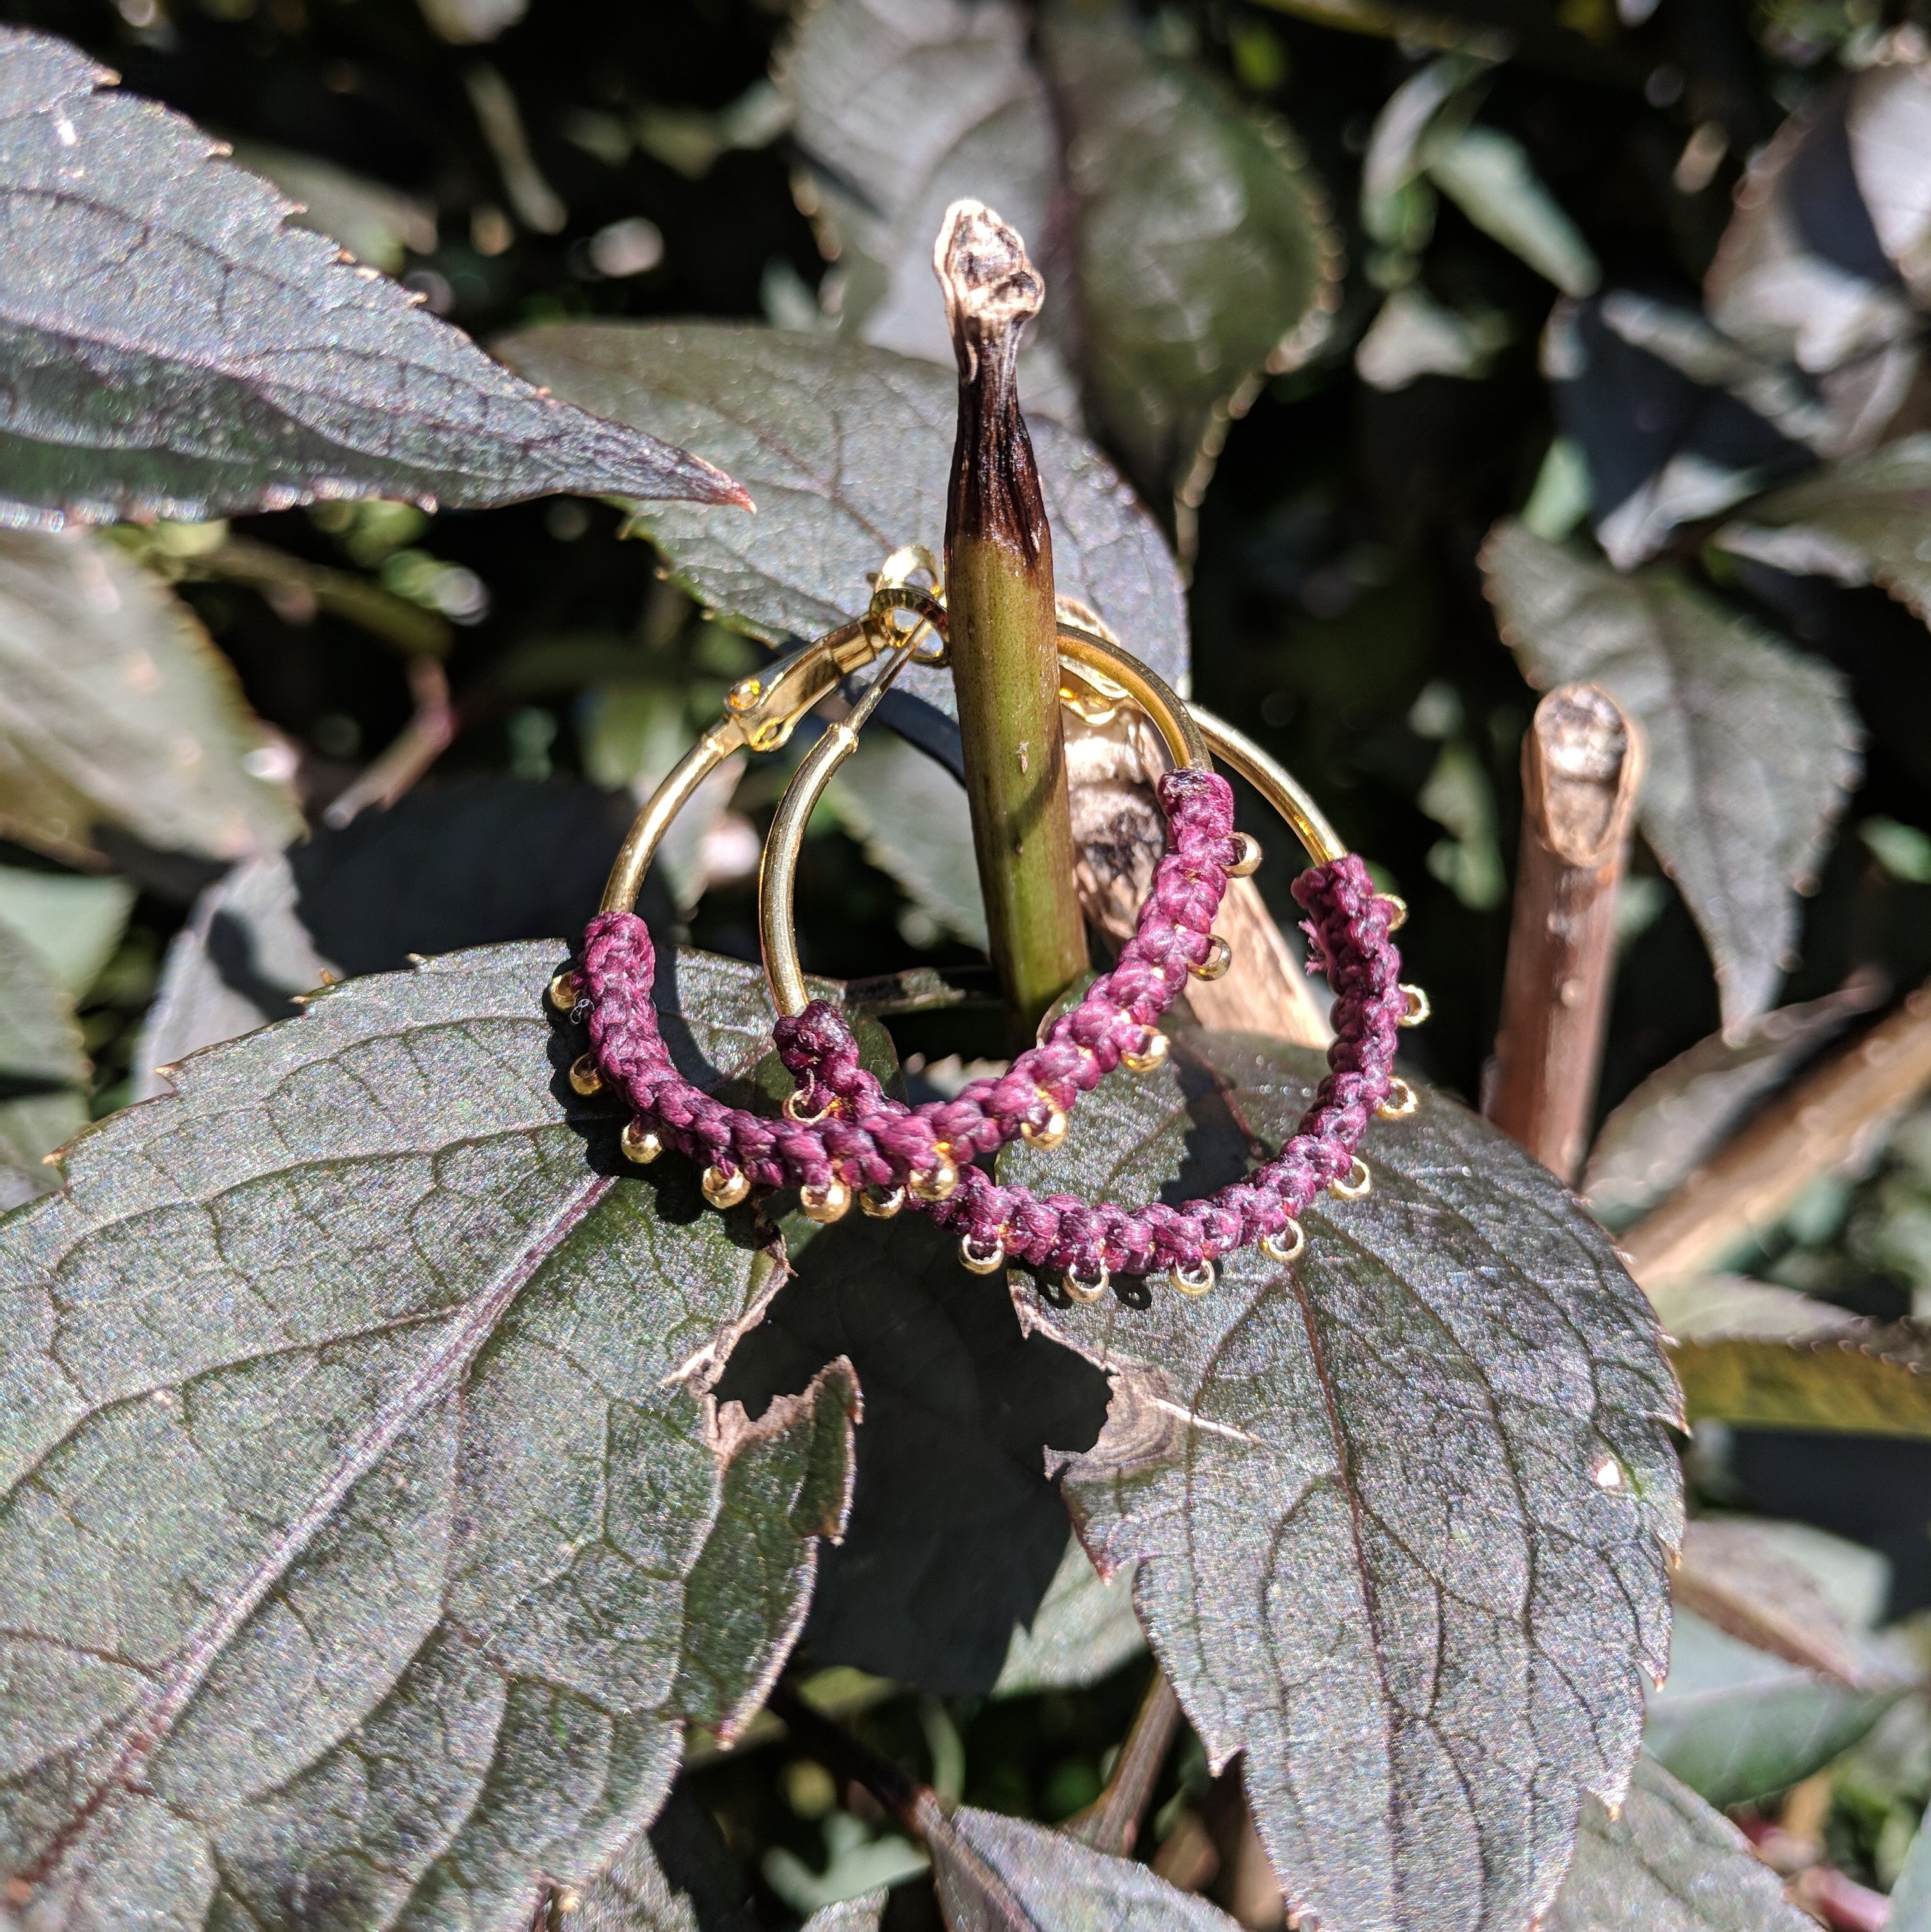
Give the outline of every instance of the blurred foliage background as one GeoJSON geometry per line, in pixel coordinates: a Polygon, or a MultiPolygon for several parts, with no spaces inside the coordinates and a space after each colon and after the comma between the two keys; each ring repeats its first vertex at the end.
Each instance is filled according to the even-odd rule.
{"type": "MultiPolygon", "coordinates": [[[[1499,1004],[1519,816],[1519,751],[1536,695],[1499,635],[1477,556],[1497,520],[1524,512],[1542,536],[1607,530],[1606,466],[1644,476],[1657,386],[1566,413],[1543,344],[1552,301],[1615,287],[1675,310],[1696,310],[1747,163],[1843,76],[1922,56],[1909,9],[1875,0],[1494,0],[1440,12],[1367,0],[1180,0],[1137,11],[1147,44],[1214,78],[1228,112],[1285,126],[1324,242],[1320,326],[1240,398],[1216,464],[1177,458],[1117,416],[1090,424],[1153,502],[1189,563],[1195,690],[1285,757],[1414,912],[1402,944],[1436,1012],[1414,1051],[1426,1074],[1476,1100],[1499,1004]],[[1393,154],[1388,104],[1419,82],[1487,136],[1423,170],[1393,154]]],[[[9,0],[6,19],[57,32],[229,140],[334,235],[477,338],[558,319],[704,315],[833,329],[851,265],[826,260],[825,180],[802,151],[772,64],[793,23],[773,0],[9,0]]],[[[292,856],[301,921],[322,958],[359,972],[459,944],[573,930],[590,908],[631,806],[762,652],[675,590],[615,507],[560,498],[490,512],[436,514],[378,502],[128,534],[130,547],[178,586],[236,673],[315,832],[292,856]],[[452,740],[400,803],[331,826],[329,810],[424,701],[424,663],[445,667],[452,740]]],[[[1863,778],[1811,868],[1780,1003],[1857,989],[1835,1026],[1931,973],[1931,652],[1918,618],[1884,590],[1738,555],[1709,541],[1738,490],[1660,519],[1624,563],[1663,553],[1749,616],[1835,668],[1865,733],[1863,778]]],[[[1669,1762],[1706,1795],[1808,1832],[1847,1874],[1888,1887],[1931,1788],[1931,1709],[1921,1697],[1789,1681],[1793,1666],[1738,1661],[1714,1629],[1678,1652],[1705,1697],[1669,1762]]],[[[1848,1538],[1792,1544],[1860,1627],[1894,1624],[1931,1606],[1931,1442],[1711,1425],[1699,1430],[1690,1466],[1702,1499],[1848,1538]]],[[[95,851],[28,837],[0,847],[0,914],[62,936],[100,1114],[143,1091],[137,1046],[169,945],[223,868],[109,830],[95,851]]],[[[876,1744],[979,1804],[1057,1820],[1096,1796],[1144,1676],[1135,1660],[1093,1688],[995,1700],[903,1696],[862,1679],[838,1691],[876,1744]]],[[[1931,1313],[1931,1114],[1914,1114],[1726,1258],[1730,1268],[1881,1324],[1931,1313]]],[[[760,1876],[766,1918],[902,1868],[907,1850],[813,1761],[769,1749],[709,1766],[688,1786],[760,1876]]],[[[1618,902],[1619,956],[1601,1112],[1719,1028],[1719,988],[1696,919],[1646,843],[1618,902]]],[[[974,960],[937,890],[908,895],[860,807],[814,825],[799,892],[806,966],[844,977],[974,960]]],[[[696,944],[753,958],[757,844],[784,773],[759,768],[671,870],[696,944]]],[[[1210,1786],[1198,1749],[1180,1752],[1155,1800],[1162,1835],[1210,1786]]],[[[1759,488],[1789,474],[1741,431],[1699,446],[1759,488]]],[[[862,103],[886,136],[922,104],[886,92],[862,103]]],[[[1915,374],[1891,401],[1888,436],[1917,428],[1915,374]]],[[[260,961],[259,1011],[284,1011],[289,987],[260,961]]],[[[1822,1023],[1777,1064],[1780,1082],[1826,1043],[1822,1023]]],[[[1291,860],[1276,851],[1261,882],[1282,909],[1291,860]]],[[[1051,232],[1038,238],[1052,290],[1070,286],[1051,232]]],[[[934,1060],[963,1042],[935,1022],[914,1043],[934,1060]]]]}

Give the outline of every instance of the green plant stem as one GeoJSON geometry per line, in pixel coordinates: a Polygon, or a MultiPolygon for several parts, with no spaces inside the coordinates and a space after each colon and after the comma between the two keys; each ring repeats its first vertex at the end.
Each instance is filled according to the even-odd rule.
{"type": "Polygon", "coordinates": [[[1015,1040],[1029,1040],[1044,1012],[1088,964],[1085,930],[1072,882],[1073,848],[1061,724],[1051,538],[1030,441],[1019,410],[1015,372],[1019,337],[1044,293],[1019,236],[979,203],[961,201],[949,210],[934,254],[959,367],[959,411],[948,508],[946,572],[950,646],[977,866],[985,903],[989,942],[1015,1040]]]}

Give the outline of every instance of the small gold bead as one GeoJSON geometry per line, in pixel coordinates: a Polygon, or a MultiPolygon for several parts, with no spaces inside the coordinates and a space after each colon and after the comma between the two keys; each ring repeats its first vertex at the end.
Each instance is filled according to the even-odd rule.
{"type": "Polygon", "coordinates": [[[962,1237],[958,1247],[961,1264],[975,1274],[988,1275],[997,1270],[1005,1262],[1003,1245],[996,1240],[988,1252],[981,1252],[976,1246],[973,1237],[970,1234],[962,1237]]]}
{"type": "Polygon", "coordinates": [[[577,1059],[571,1067],[568,1076],[570,1084],[578,1094],[586,1096],[596,1094],[602,1090],[604,1083],[601,1072],[594,1058],[586,1053],[577,1059]]]}
{"type": "Polygon", "coordinates": [[[1305,1233],[1299,1221],[1291,1216],[1284,1227],[1274,1234],[1264,1237],[1259,1244],[1262,1252],[1271,1260],[1284,1264],[1294,1261],[1304,1252],[1306,1244],[1305,1233]]]}
{"type": "Polygon", "coordinates": [[[754,708],[764,694],[760,679],[754,676],[745,678],[733,686],[727,694],[726,705],[733,712],[742,712],[754,708]]]}
{"type": "Polygon", "coordinates": [[[1358,1156],[1354,1156],[1348,1175],[1329,1183],[1329,1191],[1338,1198],[1345,1201],[1358,1200],[1367,1196],[1372,1190],[1372,1174],[1366,1162],[1358,1156]]]}
{"type": "Polygon", "coordinates": [[[823,1225],[836,1222],[848,1211],[853,1200],[851,1189],[835,1178],[822,1186],[805,1185],[800,1188],[800,1203],[805,1214],[811,1221],[823,1225]]]}
{"type": "Polygon", "coordinates": [[[1138,1049],[1121,1054],[1121,1064],[1135,1075],[1155,1072],[1165,1064],[1169,1054],[1170,1043],[1167,1036],[1156,1028],[1148,1028],[1138,1049]]]}
{"type": "Polygon", "coordinates": [[[575,972],[567,969],[556,974],[549,983],[547,997],[553,1008],[560,1012],[568,1013],[573,1010],[582,996],[580,983],[575,972]]]}
{"type": "Polygon", "coordinates": [[[1419,1106],[1419,1097],[1414,1089],[1406,1082],[1397,1078],[1390,1080],[1389,1096],[1377,1107],[1378,1116],[1388,1120],[1405,1120],[1414,1114],[1419,1106]]]}
{"type": "Polygon", "coordinates": [[[722,1211],[741,1204],[751,1192],[751,1181],[742,1171],[727,1171],[715,1164],[705,1169],[701,1181],[702,1190],[709,1204],[722,1211]]]}
{"type": "Polygon", "coordinates": [[[1093,1303],[1103,1295],[1110,1285],[1110,1271],[1103,1262],[1099,1264],[1096,1276],[1081,1277],[1075,1268],[1065,1270],[1062,1276],[1062,1286],[1067,1295],[1081,1303],[1093,1303]]]}
{"type": "Polygon", "coordinates": [[[1067,1114],[1053,1102],[1051,1096],[1042,1089],[1038,1097],[1048,1106],[1047,1118],[1042,1124],[1028,1120],[1021,1124],[1021,1137],[1029,1144],[1046,1151],[1057,1148],[1065,1139],[1069,1126],[1067,1114]]]}
{"type": "Polygon", "coordinates": [[[941,1202],[949,1198],[957,1187],[958,1179],[957,1167],[943,1150],[939,1150],[931,1168],[913,1171],[907,1175],[907,1184],[912,1193],[922,1200],[931,1202],[941,1202]]]}
{"type": "Polygon", "coordinates": [[[1205,981],[1217,980],[1225,974],[1232,963],[1232,950],[1225,940],[1215,935],[1210,940],[1206,956],[1200,962],[1189,964],[1188,970],[1195,977],[1205,981]]]}
{"type": "Polygon", "coordinates": [[[1215,1286],[1218,1274],[1213,1260],[1204,1259],[1190,1270],[1176,1264],[1168,1270],[1168,1281],[1178,1292],[1193,1298],[1205,1294],[1215,1286]]]}
{"type": "Polygon", "coordinates": [[[1409,916],[1409,908],[1405,900],[1399,896],[1390,893],[1385,893],[1377,896],[1390,908],[1388,922],[1388,931],[1392,933],[1400,929],[1406,923],[1409,916]]]}
{"type": "Polygon", "coordinates": [[[664,1144],[657,1133],[644,1127],[640,1122],[633,1120],[625,1124],[620,1138],[621,1150],[626,1158],[636,1164],[646,1165],[656,1161],[664,1150],[664,1144]]]}
{"type": "Polygon", "coordinates": [[[868,1217],[884,1220],[893,1218],[903,1209],[906,1190],[902,1187],[866,1186],[859,1196],[861,1212],[868,1217]]]}
{"type": "Polygon", "coordinates": [[[1240,854],[1227,869],[1230,878],[1245,878],[1251,876],[1258,869],[1262,860],[1263,850],[1259,841],[1251,835],[1237,832],[1232,837],[1240,854]]]}
{"type": "Polygon", "coordinates": [[[1432,1012],[1432,1006],[1426,991],[1417,986],[1404,984],[1399,989],[1405,997],[1406,1007],[1399,1024],[1404,1028],[1417,1027],[1426,1022],[1432,1012]]]}

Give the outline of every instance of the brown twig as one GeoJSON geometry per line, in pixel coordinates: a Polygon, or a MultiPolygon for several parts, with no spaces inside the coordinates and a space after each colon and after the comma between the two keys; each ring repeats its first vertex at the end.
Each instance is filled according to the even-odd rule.
{"type": "Polygon", "coordinates": [[[1157,1665],[1108,1784],[1098,1799],[1060,1828],[1095,1850],[1117,1856],[1129,1856],[1135,1848],[1143,1818],[1180,1723],[1180,1705],[1164,1670],[1157,1665]]]}
{"type": "Polygon", "coordinates": [[[1786,1888],[1792,1901],[1822,1922],[1833,1932],[1885,1932],[1890,1922],[1891,1901],[1885,1895],[1859,1884],[1831,1866],[1819,1864],[1801,1873],[1786,1888]]]}
{"type": "Polygon", "coordinates": [[[379,756],[328,806],[322,816],[326,824],[334,830],[345,826],[370,805],[391,806],[404,795],[453,740],[457,730],[458,716],[451,703],[446,673],[438,659],[419,656],[408,661],[407,675],[415,707],[409,722],[379,756]]]}
{"type": "Polygon", "coordinates": [[[258,590],[271,598],[291,595],[310,600],[307,610],[326,610],[409,656],[448,656],[453,646],[454,630],[448,619],[350,572],[311,563],[257,540],[231,536],[216,548],[176,565],[181,576],[224,580],[258,590]]]}
{"type": "Polygon", "coordinates": [[[1495,1057],[1483,1094],[1486,1116],[1566,1181],[1575,1180],[1585,1149],[1607,1022],[1613,960],[1614,909],[1644,758],[1636,728],[1606,693],[1592,684],[1573,684],[1551,691],[1539,704],[1522,752],[1524,805],[1521,851],[1495,1057]]]}
{"type": "Polygon", "coordinates": [[[1645,1286],[1660,1284],[1707,1270],[1735,1250],[1772,1229],[1814,1179],[1855,1162],[1876,1141],[1897,1112],[1931,1086],[1931,982],[1857,1042],[1780,1095],[1653,1212],[1619,1239],[1628,1266],[1645,1286]]]}
{"type": "Polygon", "coordinates": [[[809,1705],[789,1684],[780,1684],[768,1700],[767,1708],[781,1719],[798,1745],[830,1770],[861,1786],[904,1828],[922,1838],[937,1814],[937,1799],[932,1790],[809,1705]]]}

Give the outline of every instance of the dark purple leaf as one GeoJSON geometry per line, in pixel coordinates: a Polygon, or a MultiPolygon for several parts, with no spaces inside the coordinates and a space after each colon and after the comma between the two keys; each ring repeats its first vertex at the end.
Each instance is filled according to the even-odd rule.
{"type": "MultiPolygon", "coordinates": [[[[873,574],[899,546],[916,543],[942,554],[956,412],[955,371],[863,345],[739,324],[555,324],[515,334],[496,346],[512,366],[592,409],[703,449],[743,478],[760,504],[756,524],[668,507],[646,508],[638,521],[691,594],[734,625],[769,642],[823,632],[864,608],[873,574]]],[[[1089,444],[1054,422],[1030,423],[1052,529],[1057,590],[1091,604],[1131,650],[1173,683],[1185,685],[1189,654],[1183,585],[1161,530],[1106,460],[1089,444]]],[[[950,675],[913,667],[898,682],[951,712],[950,675]]]]}
{"type": "MultiPolygon", "coordinates": [[[[1290,1899],[1333,1932],[1519,1932],[1549,1904],[1568,1861],[1585,1794],[1620,1798],[1641,1736],[1644,1687],[1665,1668],[1669,1617],[1664,1551],[1681,1530],[1681,1478],[1666,1427],[1678,1407],[1654,1316],[1602,1232],[1546,1171],[1453,1101],[1426,1092],[1417,1116],[1370,1132],[1372,1195],[1309,1214],[1306,1256],[1288,1266],[1246,1252],[1205,1299],[1184,1300],[1161,1281],[1126,1284],[1090,1306],[1021,1288],[1021,1312],[1108,1370],[1114,1388],[1107,1427],[1092,1450],[1066,1459],[1067,1496],[1096,1562],[1139,1561],[1135,1600],[1151,1641],[1216,1766],[1245,1750],[1245,1780],[1262,1837],[1290,1899]]],[[[1012,1175],[1088,1196],[1190,1197],[1233,1177],[1254,1140],[1272,1146],[1292,1130],[1312,1088],[1316,1056],[1235,1035],[1194,1035],[1162,1076],[1111,1087],[1081,1109],[1063,1148],[1013,1156],[1012,1175]]]]}
{"type": "MultiPolygon", "coordinates": [[[[577,1049],[542,1005],[560,949],[548,944],[476,951],[331,989],[304,1014],[190,1060],[169,1097],[118,1115],[75,1145],[63,1192],[0,1222],[1,1729],[11,1742],[0,1790],[0,1873],[31,1923],[396,1926],[524,1930],[544,1886],[586,1882],[663,1802],[691,1722],[730,1732],[757,1709],[802,1624],[820,1538],[843,1524],[857,1390],[843,1364],[754,1424],[711,1393],[721,1358],[782,1275],[754,1222],[704,1211],[688,1163],[628,1166],[607,1103],[577,1098],[559,1071],[577,1049]]],[[[769,1016],[755,969],[686,953],[676,960],[679,1053],[728,1073],[756,1063],[769,1016]]]]}
{"type": "Polygon", "coordinates": [[[328,497],[388,496],[478,507],[562,490],[745,502],[730,478],[682,452],[548,398],[508,373],[373,268],[350,265],[325,238],[287,225],[291,206],[270,185],[220,158],[226,151],[178,114],[113,89],[115,76],[56,38],[0,28],[0,522],[40,525],[131,516],[211,517],[328,497]]]}

